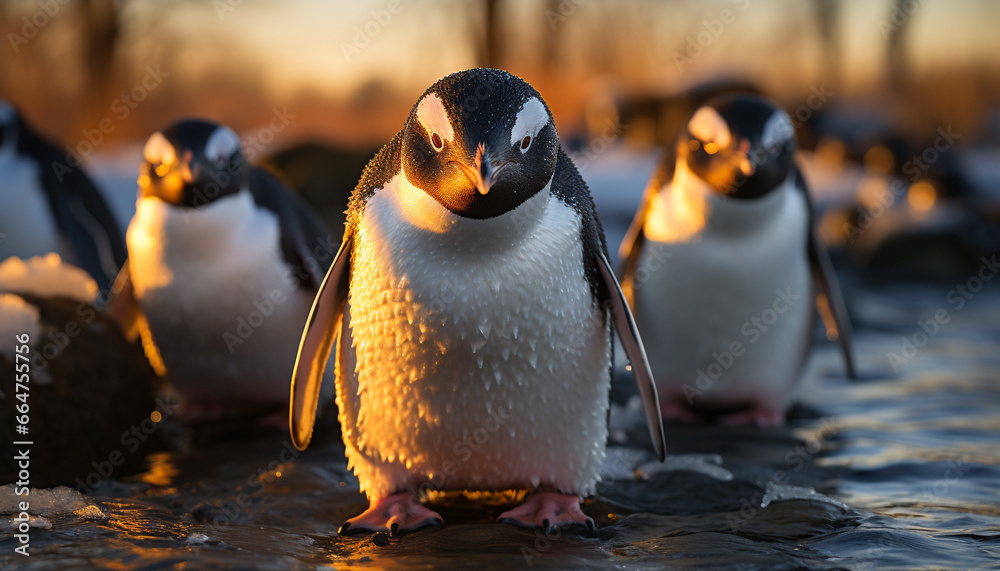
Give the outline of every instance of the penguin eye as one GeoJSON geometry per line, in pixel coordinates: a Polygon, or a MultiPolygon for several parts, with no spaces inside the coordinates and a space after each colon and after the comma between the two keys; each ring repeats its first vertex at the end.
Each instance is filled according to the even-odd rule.
{"type": "Polygon", "coordinates": [[[521,141],[520,146],[521,151],[524,152],[530,147],[532,141],[532,137],[530,135],[526,135],[521,141]]]}
{"type": "Polygon", "coordinates": [[[443,148],[444,144],[443,140],[439,134],[435,132],[431,134],[430,140],[433,147],[435,151],[440,152],[443,148]]]}

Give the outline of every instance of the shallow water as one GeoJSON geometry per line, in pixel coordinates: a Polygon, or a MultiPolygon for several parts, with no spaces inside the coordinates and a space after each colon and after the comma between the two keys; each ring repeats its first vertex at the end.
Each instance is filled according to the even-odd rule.
{"type": "MultiPolygon", "coordinates": [[[[88,500],[99,508],[45,516],[52,528],[31,530],[31,559],[11,554],[15,544],[9,526],[0,531],[0,563],[26,569],[109,567],[114,569],[193,568],[439,567],[460,564],[485,568],[725,567],[730,568],[1000,568],[1000,361],[1000,283],[988,285],[959,311],[945,300],[950,285],[850,285],[851,304],[858,316],[856,345],[863,381],[847,381],[834,346],[823,342],[815,351],[801,389],[799,404],[785,429],[668,426],[669,462],[665,467],[641,467],[646,479],[634,476],[647,452],[619,447],[610,448],[605,481],[584,508],[601,526],[592,535],[566,532],[552,536],[493,523],[502,506],[470,504],[448,499],[437,505],[449,526],[392,539],[383,533],[359,538],[337,536],[338,524],[366,507],[334,436],[321,437],[306,453],[294,453],[282,432],[257,429],[249,433],[221,426],[195,436],[165,421],[162,431],[179,449],[150,455],[148,471],[121,481],[105,481],[88,500]],[[886,354],[901,351],[903,336],[919,342],[919,323],[942,307],[950,318],[896,373],[886,354]]],[[[612,427],[641,443],[647,440],[640,422],[625,409],[617,409],[612,427]]]]}

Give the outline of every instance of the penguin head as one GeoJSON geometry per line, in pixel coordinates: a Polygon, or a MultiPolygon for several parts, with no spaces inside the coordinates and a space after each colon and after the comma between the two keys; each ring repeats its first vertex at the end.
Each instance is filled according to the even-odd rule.
{"type": "Polygon", "coordinates": [[[156,197],[170,204],[191,207],[198,207],[238,192],[245,186],[249,166],[240,146],[240,140],[233,130],[226,126],[200,119],[180,120],[150,136],[143,150],[143,160],[138,181],[140,197],[156,197]]]}
{"type": "Polygon", "coordinates": [[[689,169],[722,196],[738,199],[751,199],[764,196],[786,180],[792,167],[795,144],[793,123],[787,113],[765,99],[749,95],[724,95],[710,100],[693,114],[677,143],[677,156],[683,158],[689,169]]]}
{"type": "Polygon", "coordinates": [[[428,194],[452,213],[468,218],[483,219],[495,217],[514,209],[546,187],[553,175],[558,155],[559,142],[551,113],[537,91],[523,80],[506,72],[492,69],[472,69],[447,76],[428,88],[415,105],[403,130],[402,153],[402,169],[408,181],[428,194]]]}

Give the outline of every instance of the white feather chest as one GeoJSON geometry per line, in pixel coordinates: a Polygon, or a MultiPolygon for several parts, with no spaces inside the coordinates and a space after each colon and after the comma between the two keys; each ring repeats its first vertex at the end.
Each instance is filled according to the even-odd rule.
{"type": "Polygon", "coordinates": [[[489,220],[469,220],[452,214],[399,175],[368,201],[356,234],[349,299],[349,337],[355,351],[342,350],[338,400],[348,457],[364,489],[375,497],[426,486],[442,489],[498,490],[541,486],[569,493],[592,493],[604,452],[610,374],[610,331],[594,302],[584,271],[579,216],[545,189],[513,211],[489,220]]]}

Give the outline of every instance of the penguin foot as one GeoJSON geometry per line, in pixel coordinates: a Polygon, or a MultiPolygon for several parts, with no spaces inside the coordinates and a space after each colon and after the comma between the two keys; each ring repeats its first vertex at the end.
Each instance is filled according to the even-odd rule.
{"type": "Polygon", "coordinates": [[[566,528],[576,525],[584,527],[588,531],[592,531],[596,526],[592,518],[585,515],[580,508],[580,499],[576,496],[550,492],[539,492],[530,496],[524,503],[517,507],[501,514],[498,519],[498,523],[507,523],[531,529],[539,529],[546,534],[561,528],[566,528]]]}
{"type": "Polygon", "coordinates": [[[660,405],[660,411],[663,421],[690,424],[702,422],[702,417],[689,409],[683,404],[675,400],[661,400],[660,405]]]}
{"type": "Polygon", "coordinates": [[[719,417],[718,422],[725,426],[755,426],[763,428],[775,428],[784,426],[785,422],[785,412],[782,410],[778,410],[762,407],[755,407],[747,410],[719,417]]]}
{"type": "Polygon", "coordinates": [[[443,527],[444,523],[440,515],[420,504],[412,493],[402,492],[380,499],[371,504],[367,510],[358,516],[350,519],[342,525],[339,531],[340,535],[350,535],[374,532],[387,532],[394,537],[428,526],[443,527]]]}

